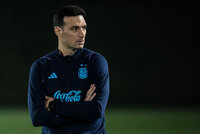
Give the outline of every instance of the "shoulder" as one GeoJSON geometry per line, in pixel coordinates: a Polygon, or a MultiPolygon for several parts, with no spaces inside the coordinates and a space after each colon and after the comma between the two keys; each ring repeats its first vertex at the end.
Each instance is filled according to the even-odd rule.
{"type": "Polygon", "coordinates": [[[89,58],[93,60],[93,61],[100,60],[105,60],[106,62],[106,58],[101,54],[92,50],[85,48],[81,51],[83,52],[83,56],[86,58],[89,58]]]}
{"type": "Polygon", "coordinates": [[[86,48],[84,48],[83,47],[82,52],[83,57],[87,58],[90,57],[94,56],[97,52],[91,50],[86,48]]]}
{"type": "Polygon", "coordinates": [[[56,51],[51,51],[53,52],[48,53],[45,55],[36,60],[32,63],[31,68],[41,68],[39,67],[44,66],[48,64],[48,62],[53,61],[55,58],[56,51]]]}
{"type": "Polygon", "coordinates": [[[83,49],[83,54],[85,58],[89,59],[90,63],[95,66],[107,66],[107,64],[108,64],[106,59],[103,55],[98,52],[96,52],[86,48],[83,49]]]}

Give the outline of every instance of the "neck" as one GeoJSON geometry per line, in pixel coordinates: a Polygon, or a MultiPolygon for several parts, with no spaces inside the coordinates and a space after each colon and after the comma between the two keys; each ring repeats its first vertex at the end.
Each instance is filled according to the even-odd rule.
{"type": "Polygon", "coordinates": [[[59,52],[60,53],[65,57],[66,56],[70,56],[74,55],[74,53],[78,50],[72,50],[74,49],[67,48],[63,45],[62,44],[58,44],[58,48],[59,52]]]}

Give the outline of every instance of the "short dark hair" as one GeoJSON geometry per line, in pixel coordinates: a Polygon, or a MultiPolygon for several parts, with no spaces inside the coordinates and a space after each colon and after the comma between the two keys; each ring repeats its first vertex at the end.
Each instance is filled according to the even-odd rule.
{"type": "Polygon", "coordinates": [[[86,12],[81,8],[79,6],[73,5],[66,5],[62,7],[61,7],[55,15],[54,14],[53,21],[53,27],[57,26],[62,27],[64,25],[63,18],[66,16],[75,16],[82,15],[84,17],[86,16],[86,12]]]}

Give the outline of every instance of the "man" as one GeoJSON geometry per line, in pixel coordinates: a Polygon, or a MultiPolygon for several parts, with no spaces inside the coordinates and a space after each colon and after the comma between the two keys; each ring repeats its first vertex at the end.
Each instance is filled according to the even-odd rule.
{"type": "Polygon", "coordinates": [[[31,67],[28,90],[28,106],[30,115],[34,126],[43,126],[42,134],[106,134],[104,113],[107,103],[109,95],[109,77],[107,61],[105,59],[102,55],[98,53],[85,48],[84,47],[86,32],[85,11],[77,6],[69,5],[61,8],[54,16],[54,31],[58,38],[58,48],[54,51],[44,56],[33,63],[31,67]]]}

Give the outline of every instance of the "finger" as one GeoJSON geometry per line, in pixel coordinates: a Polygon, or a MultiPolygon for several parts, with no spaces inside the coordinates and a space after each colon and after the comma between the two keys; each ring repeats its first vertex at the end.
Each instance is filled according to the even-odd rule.
{"type": "Polygon", "coordinates": [[[51,97],[50,100],[53,101],[55,99],[51,97]]]}
{"type": "Polygon", "coordinates": [[[85,98],[85,101],[89,101],[90,95],[92,94],[92,90],[94,90],[94,88],[92,88],[88,90],[85,98]]]}
{"type": "Polygon", "coordinates": [[[94,83],[93,86],[94,87],[96,87],[94,83]]]}
{"type": "Polygon", "coordinates": [[[95,91],[96,87],[91,88],[88,92],[87,95],[87,97],[89,97],[90,98],[94,91],[95,91]]]}
{"type": "Polygon", "coordinates": [[[91,84],[90,87],[87,92],[85,99],[85,101],[88,101],[91,96],[91,93],[92,95],[95,89],[96,89],[95,84],[91,84]]]}
{"type": "Polygon", "coordinates": [[[88,101],[89,101],[95,90],[95,89],[94,87],[93,91],[89,92],[86,97],[85,100],[88,101]]]}
{"type": "Polygon", "coordinates": [[[86,98],[90,93],[91,92],[94,90],[95,86],[91,85],[88,91],[87,90],[86,98]]]}
{"type": "Polygon", "coordinates": [[[91,88],[95,87],[95,84],[91,84],[91,88]]]}
{"type": "Polygon", "coordinates": [[[94,87],[94,84],[91,84],[89,88],[89,90],[94,87]]]}
{"type": "Polygon", "coordinates": [[[45,95],[45,99],[48,99],[50,97],[46,96],[45,95]]]}
{"type": "Polygon", "coordinates": [[[92,101],[95,96],[96,96],[96,92],[90,97],[89,101],[92,101]]]}
{"type": "Polygon", "coordinates": [[[93,85],[88,91],[89,92],[93,91],[95,89],[93,88],[97,88],[93,85]]]}
{"type": "Polygon", "coordinates": [[[47,109],[48,105],[48,101],[45,101],[45,109],[47,109]]]}

